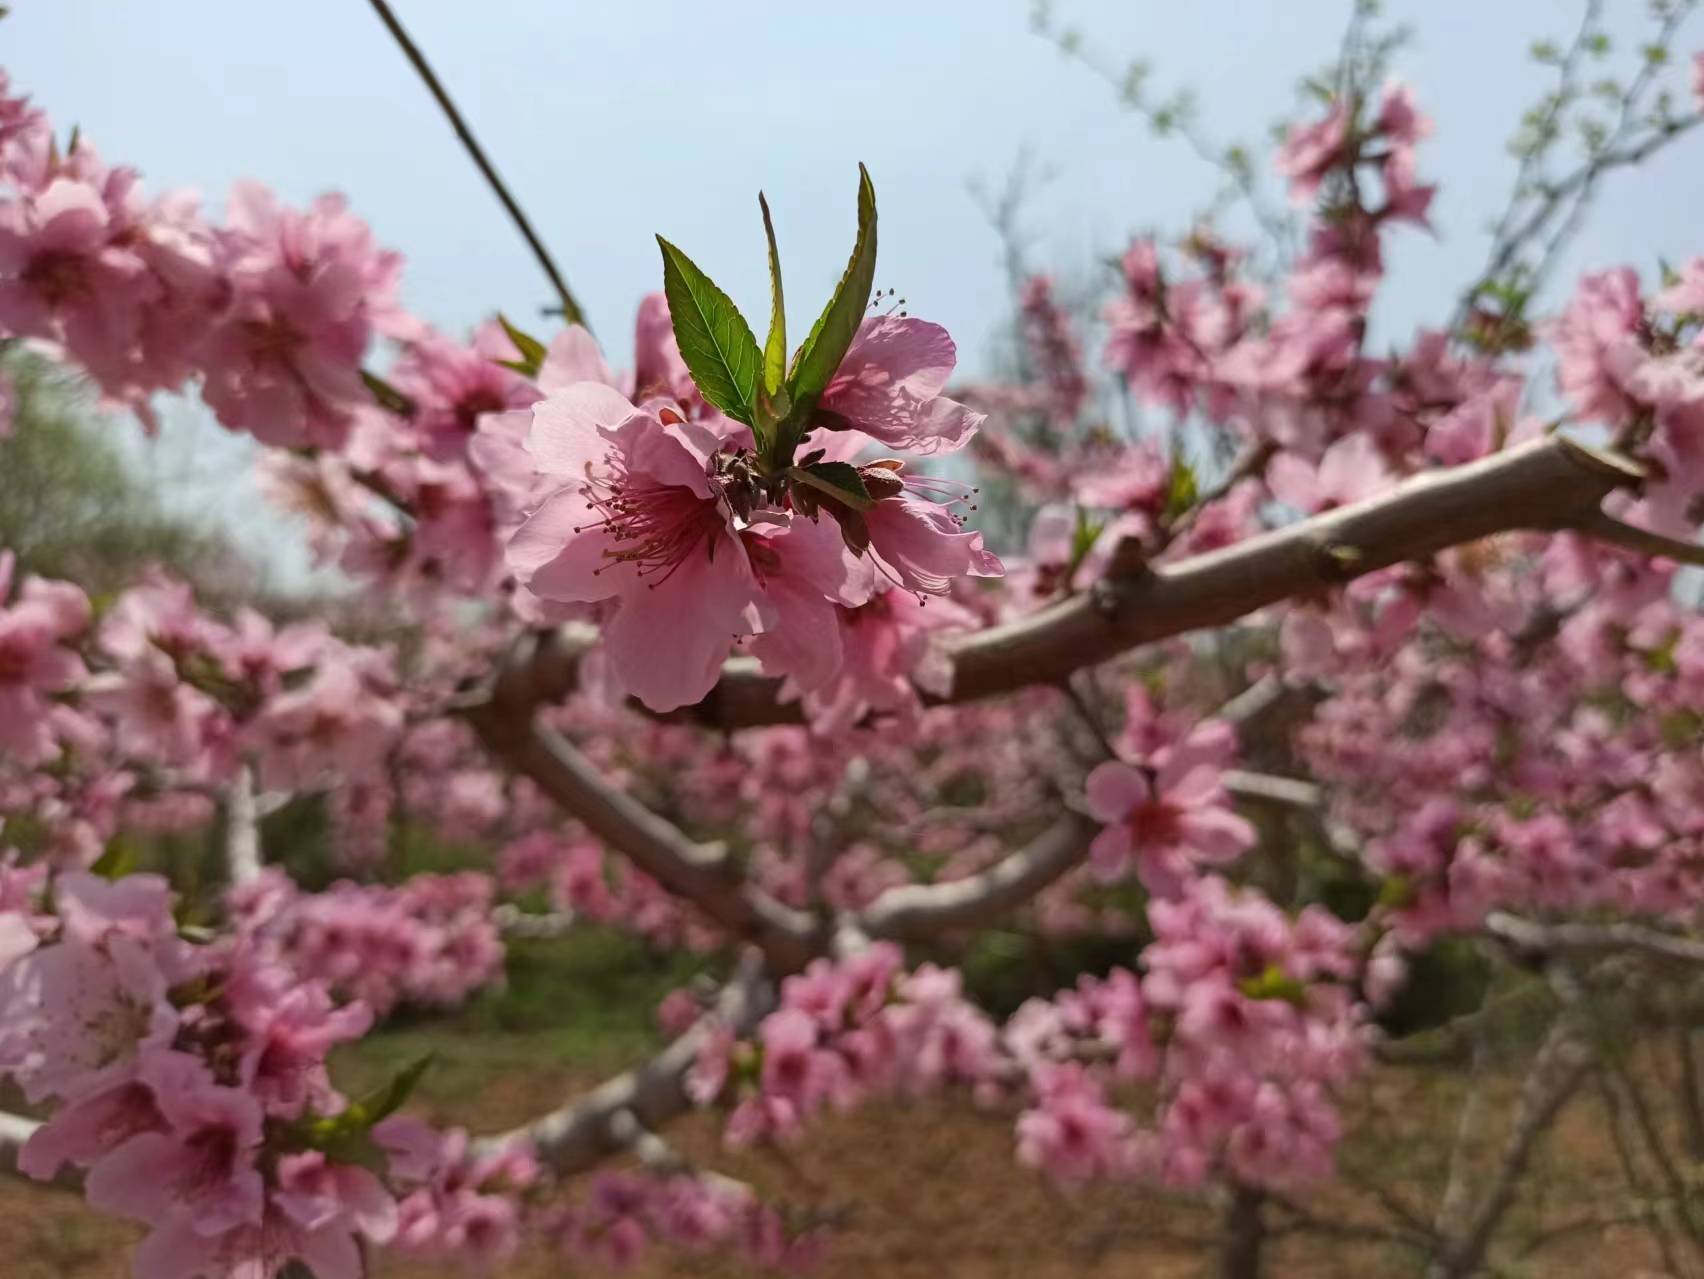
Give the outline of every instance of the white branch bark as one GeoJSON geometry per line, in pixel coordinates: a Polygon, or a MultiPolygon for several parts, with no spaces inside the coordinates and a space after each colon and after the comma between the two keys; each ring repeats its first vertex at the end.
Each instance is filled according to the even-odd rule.
{"type": "Polygon", "coordinates": [[[563,1176],[593,1168],[605,1158],[630,1148],[634,1131],[652,1132],[692,1108],[684,1083],[705,1037],[721,1024],[731,1028],[736,1036],[748,1036],[773,1005],[775,991],[758,964],[745,964],[741,975],[724,989],[715,1009],[688,1031],[644,1063],[613,1078],[556,1111],[480,1144],[485,1150],[498,1149],[518,1140],[530,1142],[541,1161],[563,1176]]]}
{"type": "Polygon", "coordinates": [[[925,939],[944,931],[982,926],[1026,902],[1081,862],[1101,825],[1084,815],[1070,811],[1029,844],[1005,857],[988,869],[962,879],[927,885],[905,885],[886,890],[858,915],[858,926],[871,938],[901,941],[925,939]]]}
{"type": "Polygon", "coordinates": [[[32,1134],[40,1127],[39,1122],[22,1116],[0,1111],[0,1168],[8,1172],[16,1172],[19,1153],[32,1134]]]}
{"type": "Polygon", "coordinates": [[[241,765],[225,794],[226,833],[225,848],[229,884],[234,887],[250,883],[259,876],[262,868],[258,807],[252,771],[247,765],[241,765]]]}
{"type": "Polygon", "coordinates": [[[1538,923],[1496,911],[1485,920],[1484,932],[1520,950],[1540,954],[1568,952],[1586,954],[1638,953],[1690,965],[1704,965],[1704,941],[1628,923],[1538,923]]]}

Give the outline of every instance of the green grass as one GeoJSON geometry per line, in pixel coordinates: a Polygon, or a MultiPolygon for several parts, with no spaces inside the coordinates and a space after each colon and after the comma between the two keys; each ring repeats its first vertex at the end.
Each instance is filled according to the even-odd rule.
{"type": "Polygon", "coordinates": [[[401,1011],[366,1039],[340,1053],[333,1066],[339,1087],[355,1095],[375,1087],[428,1052],[435,1058],[416,1095],[428,1108],[466,1113],[478,1110],[473,1101],[493,1074],[522,1072],[565,1077],[612,1071],[636,1061],[660,1043],[654,1016],[657,1003],[669,992],[712,967],[707,959],[680,953],[661,955],[615,930],[588,926],[554,939],[513,939],[508,946],[506,985],[484,992],[453,1013],[401,1011]]]}

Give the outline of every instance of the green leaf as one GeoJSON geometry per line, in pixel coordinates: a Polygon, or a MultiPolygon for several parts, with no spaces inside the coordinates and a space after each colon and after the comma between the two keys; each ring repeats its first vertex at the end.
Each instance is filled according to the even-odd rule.
{"type": "Polygon", "coordinates": [[[1258,976],[1241,979],[1238,984],[1239,991],[1248,998],[1256,1000],[1279,1000],[1298,1005],[1305,999],[1306,991],[1301,982],[1285,973],[1275,965],[1270,965],[1258,976]]]}
{"type": "Polygon", "coordinates": [[[795,356],[787,384],[800,422],[807,419],[817,400],[836,373],[862,321],[873,287],[877,250],[877,216],[875,192],[866,168],[860,163],[857,240],[846,269],[829,302],[795,356]]]}
{"type": "Polygon", "coordinates": [[[406,395],[382,378],[363,369],[360,376],[376,401],[382,408],[402,416],[412,416],[415,409],[414,402],[406,395]]]}
{"type": "Polygon", "coordinates": [[[755,428],[759,377],[763,358],[749,326],[731,300],[713,281],[676,247],[658,235],[664,263],[664,284],[674,332],[684,361],[705,400],[729,416],[755,428]]]}
{"type": "Polygon", "coordinates": [[[387,1085],[366,1097],[356,1105],[366,1112],[368,1126],[374,1125],[389,1117],[404,1105],[435,1060],[435,1054],[427,1053],[399,1071],[387,1085]]]}
{"type": "Polygon", "coordinates": [[[547,349],[539,340],[519,329],[499,312],[498,318],[500,325],[519,353],[521,358],[513,361],[502,360],[496,362],[529,378],[536,378],[547,355],[547,349]]]}
{"type": "Polygon", "coordinates": [[[808,467],[793,467],[789,473],[794,482],[805,484],[856,511],[868,511],[875,504],[856,468],[846,461],[816,462],[808,467]]]}
{"type": "Polygon", "coordinates": [[[1415,900],[1416,894],[1413,882],[1405,875],[1397,873],[1387,877],[1380,886],[1377,901],[1379,905],[1388,909],[1401,909],[1411,904],[1415,900]]]}
{"type": "Polygon", "coordinates": [[[1168,484],[1165,508],[1165,514],[1168,520],[1175,520],[1195,505],[1198,495],[1198,481],[1193,466],[1180,455],[1174,459],[1168,484]]]}
{"type": "Polygon", "coordinates": [[[290,1127],[289,1138],[294,1148],[318,1151],[339,1162],[355,1164],[373,1171],[383,1171],[384,1154],[370,1136],[373,1127],[396,1112],[407,1100],[434,1059],[433,1054],[427,1054],[403,1069],[387,1084],[348,1106],[337,1115],[305,1117],[290,1127]]]}
{"type": "Polygon", "coordinates": [[[138,862],[136,851],[133,845],[123,838],[114,838],[107,846],[100,857],[90,868],[91,873],[109,880],[117,880],[135,872],[138,862]]]}
{"type": "Polygon", "coordinates": [[[764,349],[763,385],[767,395],[774,396],[780,389],[785,378],[787,354],[786,329],[782,277],[777,244],[769,207],[761,191],[759,197],[768,249],[772,307],[770,325],[764,349]]]}
{"type": "Polygon", "coordinates": [[[1072,538],[1071,555],[1067,580],[1074,575],[1092,549],[1105,526],[1105,521],[1094,520],[1086,508],[1079,506],[1076,510],[1076,515],[1072,538]]]}

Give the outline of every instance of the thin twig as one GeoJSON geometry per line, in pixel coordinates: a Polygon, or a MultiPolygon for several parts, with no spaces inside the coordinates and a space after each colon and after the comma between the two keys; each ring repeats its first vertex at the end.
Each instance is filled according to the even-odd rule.
{"type": "Polygon", "coordinates": [[[1584,522],[1580,531],[1590,537],[1655,557],[1666,558],[1680,564],[1704,566],[1704,545],[1685,541],[1631,525],[1600,512],[1584,522]]]}
{"type": "MultiPolygon", "coordinates": [[[[1512,235],[1513,225],[1545,146],[1536,142],[1526,150],[1518,167],[1509,200],[1493,232],[1491,259],[1460,302],[1450,329],[1460,331],[1481,288],[1506,268],[1522,242],[1512,235]]],[[[1577,34],[1560,66],[1557,88],[1535,130],[1536,137],[1542,141],[1553,134],[1561,113],[1573,100],[1579,65],[1601,13],[1602,0],[1587,0],[1577,34]]]]}
{"type": "Polygon", "coordinates": [[[560,313],[567,323],[588,327],[582,311],[547,249],[478,141],[445,87],[385,0],[369,0],[370,4],[438,103],[461,142],[519,230],[558,295],[560,313]]]}
{"type": "Polygon", "coordinates": [[[1471,1148],[1482,1130],[1486,1097],[1486,1067],[1489,1054],[1489,1037],[1487,1025],[1481,1020],[1474,1026],[1473,1045],[1466,1096],[1459,1113],[1454,1142],[1450,1153],[1445,1185],[1436,1217],[1438,1235],[1447,1238],[1457,1236],[1467,1223],[1472,1194],[1471,1175],[1471,1148]]]}
{"type": "Polygon", "coordinates": [[[1598,1071],[1596,1079],[1599,1094],[1609,1118],[1608,1131],[1629,1188],[1636,1199],[1651,1204],[1648,1225],[1669,1274],[1680,1275],[1681,1267],[1673,1233],[1656,1204],[1656,1197],[1649,1189],[1628,1136],[1624,1107],[1603,1071],[1598,1071]]]}

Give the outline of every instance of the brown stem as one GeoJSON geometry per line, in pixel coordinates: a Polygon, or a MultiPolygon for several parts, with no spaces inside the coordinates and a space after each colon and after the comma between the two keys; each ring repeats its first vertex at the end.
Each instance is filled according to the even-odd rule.
{"type": "Polygon", "coordinates": [[[1694,1163],[1704,1162],[1704,1101],[1700,1094],[1699,1073],[1692,1039],[1693,1031],[1689,1025],[1677,1025],[1671,1033],[1677,1059],[1678,1075],[1677,1088],[1689,1155],[1694,1163]]]}
{"type": "Polygon", "coordinates": [[[1234,1183],[1230,1188],[1221,1214],[1218,1253],[1215,1273],[1218,1279],[1260,1279],[1263,1272],[1263,1254],[1267,1231],[1263,1213],[1265,1197],[1260,1190],[1234,1183]]]}

